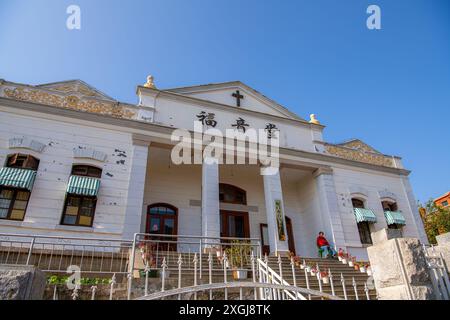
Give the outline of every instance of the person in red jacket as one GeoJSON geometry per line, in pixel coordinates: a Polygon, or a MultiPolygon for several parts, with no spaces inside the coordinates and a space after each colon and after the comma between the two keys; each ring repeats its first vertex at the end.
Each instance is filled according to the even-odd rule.
{"type": "Polygon", "coordinates": [[[324,232],[320,231],[318,236],[316,240],[317,247],[321,249],[322,249],[325,254],[326,257],[330,256],[333,257],[336,255],[336,252],[329,243],[325,237],[324,232]]]}

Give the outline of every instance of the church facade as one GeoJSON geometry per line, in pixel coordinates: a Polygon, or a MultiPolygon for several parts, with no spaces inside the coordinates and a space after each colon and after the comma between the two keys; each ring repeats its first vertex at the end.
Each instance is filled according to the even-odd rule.
{"type": "Polygon", "coordinates": [[[240,81],[160,90],[149,76],[147,83],[137,87],[138,104],[134,105],[117,101],[83,82],[78,80],[38,85],[29,85],[0,80],[0,234],[32,234],[65,236],[70,237],[132,239],[135,233],[154,233],[216,237],[260,238],[265,252],[292,251],[301,256],[317,256],[316,237],[321,230],[333,245],[361,258],[366,258],[366,248],[371,245],[371,232],[386,228],[401,229],[403,237],[415,237],[426,243],[426,237],[408,177],[410,172],[404,168],[400,157],[385,155],[356,138],[337,145],[323,140],[324,126],[312,115],[308,122],[240,81]],[[276,131],[277,170],[265,175],[266,165],[245,158],[243,162],[225,163],[218,161],[195,163],[177,163],[173,161],[174,148],[180,142],[173,139],[174,131],[179,128],[192,133],[199,122],[203,129],[213,129],[219,132],[234,130],[245,134],[254,129],[264,133],[268,139],[276,131]]]}

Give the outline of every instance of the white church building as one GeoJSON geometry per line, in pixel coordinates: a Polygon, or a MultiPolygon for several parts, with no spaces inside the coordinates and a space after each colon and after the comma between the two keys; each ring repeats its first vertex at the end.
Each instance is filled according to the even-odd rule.
{"type": "Polygon", "coordinates": [[[336,249],[340,248],[360,258],[366,258],[366,248],[372,244],[371,232],[386,228],[401,229],[403,237],[415,237],[427,244],[426,237],[409,179],[410,171],[404,168],[400,157],[383,154],[356,138],[336,145],[323,140],[324,126],[313,116],[307,121],[257,91],[238,81],[161,90],[154,86],[153,78],[149,77],[146,84],[137,87],[138,104],[121,103],[79,80],[37,85],[29,85],[0,80],[0,234],[56,235],[69,237],[131,239],[136,232],[148,233],[218,237],[260,238],[265,252],[291,251],[301,256],[317,257],[316,237],[321,230],[336,249]],[[263,129],[269,135],[273,129],[279,134],[279,170],[273,174],[263,174],[265,168],[259,163],[231,164],[227,163],[175,164],[170,156],[176,143],[171,136],[175,129],[194,130],[195,121],[224,132],[228,129],[242,130],[263,129]]]}

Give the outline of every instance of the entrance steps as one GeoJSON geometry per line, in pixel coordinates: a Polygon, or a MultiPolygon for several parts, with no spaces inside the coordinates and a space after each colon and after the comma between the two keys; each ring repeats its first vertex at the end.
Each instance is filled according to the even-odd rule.
{"type": "MultiPolygon", "coordinates": [[[[341,281],[341,273],[344,278],[347,296],[348,300],[356,300],[356,295],[353,280],[354,278],[356,285],[356,290],[359,300],[367,300],[365,288],[366,283],[368,286],[368,292],[370,300],[376,300],[377,297],[376,292],[369,280],[367,273],[363,273],[336,260],[331,259],[309,258],[304,258],[305,264],[315,268],[318,266],[321,271],[331,272],[333,276],[333,280],[335,295],[344,298],[344,290],[341,281]]],[[[161,270],[160,265],[164,256],[166,258],[167,268],[167,284],[176,284],[178,280],[178,260],[180,254],[182,259],[181,270],[182,286],[192,286],[194,283],[194,253],[180,253],[174,251],[162,252],[158,258],[158,270],[161,270]]],[[[208,254],[197,255],[197,284],[204,284],[209,283],[209,258],[208,254]],[[201,262],[202,276],[200,279],[200,264],[201,262]]],[[[212,283],[219,283],[224,282],[224,276],[223,265],[220,259],[215,255],[211,255],[212,262],[211,267],[211,279],[212,283]]],[[[283,277],[290,285],[294,285],[291,260],[286,256],[281,258],[281,268],[283,277]]],[[[297,286],[307,288],[307,284],[305,271],[296,265],[294,268],[297,286]]],[[[280,269],[277,256],[268,256],[268,264],[276,273],[280,274],[280,269]]],[[[319,291],[320,289],[318,277],[308,274],[309,288],[319,291]]],[[[322,281],[322,292],[332,294],[331,284],[324,284],[322,281]]],[[[234,281],[231,268],[227,268],[227,281],[234,281]]],[[[248,270],[248,278],[252,280],[251,263],[243,267],[248,270]]]]}
{"type": "MultiPolygon", "coordinates": [[[[345,280],[345,284],[348,300],[355,300],[356,298],[355,290],[353,286],[353,278],[355,281],[359,300],[367,300],[365,289],[365,284],[367,284],[369,289],[369,296],[371,300],[376,300],[377,297],[375,289],[371,286],[371,282],[367,273],[362,273],[358,270],[343,264],[340,261],[332,259],[308,258],[304,258],[306,265],[316,268],[318,267],[320,271],[332,272],[335,294],[344,299],[344,292],[341,280],[341,273],[345,280]]],[[[283,274],[283,278],[290,284],[293,285],[293,273],[290,259],[287,257],[281,257],[281,269],[283,274]]],[[[296,280],[297,286],[307,288],[305,270],[297,266],[294,266],[296,280]]],[[[268,257],[268,266],[280,275],[280,269],[278,261],[278,257],[272,256],[268,257]]],[[[319,290],[320,289],[318,277],[308,273],[309,289],[319,290]]],[[[322,288],[323,292],[330,294],[332,293],[331,284],[324,284],[322,281],[322,288]]],[[[303,263],[303,258],[300,262],[303,263]]]]}

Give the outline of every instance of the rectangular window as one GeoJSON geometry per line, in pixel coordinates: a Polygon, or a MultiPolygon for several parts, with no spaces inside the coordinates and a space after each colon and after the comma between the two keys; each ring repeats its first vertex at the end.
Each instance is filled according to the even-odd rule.
{"type": "Polygon", "coordinates": [[[0,191],[0,219],[23,221],[28,203],[30,195],[29,191],[17,189],[7,188],[2,188],[0,191]]]}
{"type": "Polygon", "coordinates": [[[61,224],[66,225],[80,226],[84,226],[88,227],[92,226],[95,212],[96,204],[96,197],[90,197],[74,195],[68,195],[66,201],[61,224]]]}
{"type": "Polygon", "coordinates": [[[444,201],[440,204],[443,204],[441,205],[445,207],[446,206],[448,206],[448,201],[444,201]]]}
{"type": "Polygon", "coordinates": [[[372,244],[371,234],[370,229],[369,223],[367,222],[360,222],[357,224],[361,242],[363,244],[372,244]]]}

